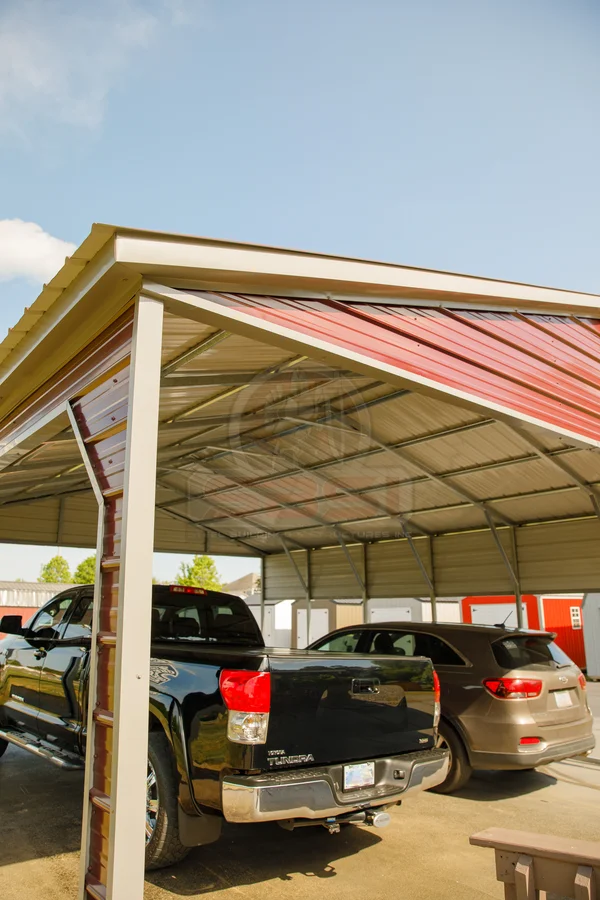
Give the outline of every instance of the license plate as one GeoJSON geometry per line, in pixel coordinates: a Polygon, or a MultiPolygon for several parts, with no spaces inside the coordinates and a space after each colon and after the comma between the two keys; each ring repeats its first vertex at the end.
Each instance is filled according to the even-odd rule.
{"type": "Polygon", "coordinates": [[[557,707],[560,708],[567,708],[573,706],[573,699],[571,693],[568,689],[564,691],[555,691],[554,695],[557,707]]]}
{"type": "Polygon", "coordinates": [[[374,762],[348,765],[344,766],[344,790],[352,790],[374,785],[375,781],[375,766],[374,762]]]}

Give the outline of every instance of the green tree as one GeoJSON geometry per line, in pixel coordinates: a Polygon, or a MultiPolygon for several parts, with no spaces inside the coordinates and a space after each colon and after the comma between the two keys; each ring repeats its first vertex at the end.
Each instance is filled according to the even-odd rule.
{"type": "Polygon", "coordinates": [[[223,583],[217,570],[215,562],[210,556],[204,555],[196,555],[189,564],[182,562],[176,579],[176,583],[182,585],[200,587],[209,590],[222,590],[223,583]]]}
{"type": "Polygon", "coordinates": [[[96,559],[95,555],[91,555],[80,562],[75,570],[73,578],[75,584],[93,584],[95,580],[96,559]]]}
{"type": "Polygon", "coordinates": [[[62,555],[58,554],[49,560],[46,564],[42,566],[38,582],[47,583],[71,583],[71,575],[67,561],[62,555]]]}

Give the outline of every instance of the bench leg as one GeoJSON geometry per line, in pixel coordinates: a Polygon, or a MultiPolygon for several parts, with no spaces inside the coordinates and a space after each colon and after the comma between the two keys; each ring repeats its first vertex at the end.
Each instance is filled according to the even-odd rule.
{"type": "Polygon", "coordinates": [[[596,900],[595,878],[593,868],[585,866],[579,866],[575,880],[575,887],[574,900],[596,900]]]}

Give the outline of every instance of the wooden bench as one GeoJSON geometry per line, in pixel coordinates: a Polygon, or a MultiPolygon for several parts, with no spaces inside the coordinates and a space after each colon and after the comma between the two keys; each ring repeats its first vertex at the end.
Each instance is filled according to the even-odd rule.
{"type": "Polygon", "coordinates": [[[491,828],[470,836],[471,845],[495,849],[497,879],[504,884],[505,900],[550,900],[556,898],[575,900],[600,900],[600,843],[522,832],[499,828],[491,828]]]}

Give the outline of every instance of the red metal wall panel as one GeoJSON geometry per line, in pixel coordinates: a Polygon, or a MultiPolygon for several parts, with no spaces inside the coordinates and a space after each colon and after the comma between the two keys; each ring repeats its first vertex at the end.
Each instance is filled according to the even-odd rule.
{"type": "Polygon", "coordinates": [[[340,349],[360,354],[376,363],[384,363],[413,376],[429,380],[448,393],[464,392],[479,401],[502,407],[520,416],[531,417],[556,429],[600,442],[600,321],[574,317],[498,311],[452,310],[447,308],[374,303],[203,293],[206,298],[260,319],[263,323],[290,328],[301,336],[324,341],[340,349]]]}
{"type": "Polygon", "coordinates": [[[120,331],[121,343],[120,364],[117,370],[113,365],[103,377],[97,377],[70,401],[87,449],[88,457],[103,494],[105,506],[101,574],[96,677],[96,696],[89,699],[94,708],[94,725],[87,752],[93,752],[94,763],[90,789],[91,809],[91,825],[88,858],[88,893],[94,897],[103,896],[108,876],[112,752],[118,605],[126,434],[128,421],[129,359],[132,331],[132,320],[120,331]]]}
{"type": "MultiPolygon", "coordinates": [[[[87,753],[93,755],[93,768],[90,794],[91,804],[91,831],[87,859],[88,869],[87,892],[90,897],[104,897],[107,880],[111,792],[112,738],[118,597],[126,431],[128,422],[129,369],[133,328],[133,306],[87,348],[37,391],[11,415],[9,422],[0,429],[0,442],[18,440],[25,430],[39,424],[47,413],[66,401],[70,403],[86,446],[87,454],[103,494],[105,507],[103,548],[98,548],[102,559],[100,594],[96,697],[89,697],[94,710],[94,729],[88,740],[87,753]]],[[[16,614],[25,615],[27,611],[20,607],[16,614]]]]}
{"type": "Polygon", "coordinates": [[[570,608],[575,607],[581,610],[583,601],[571,598],[550,598],[544,597],[542,599],[546,629],[557,633],[556,642],[567,655],[581,668],[585,668],[586,664],[584,639],[583,618],[580,612],[581,628],[574,628],[570,608]]]}

